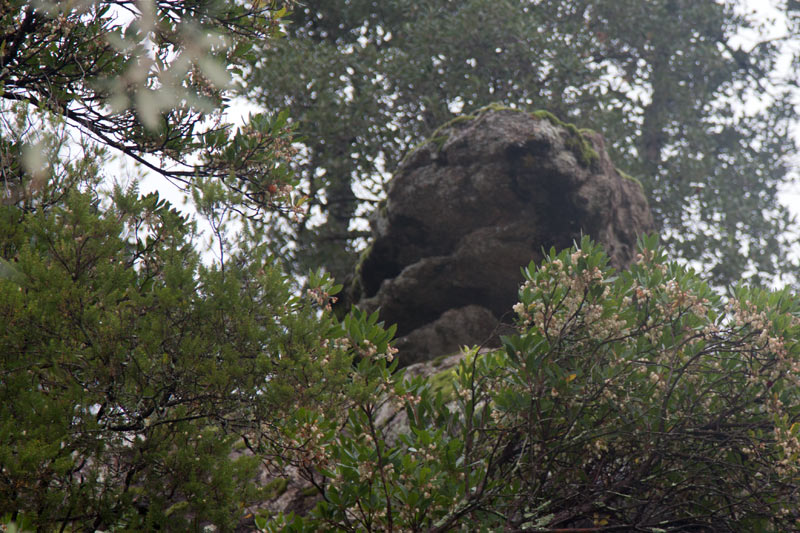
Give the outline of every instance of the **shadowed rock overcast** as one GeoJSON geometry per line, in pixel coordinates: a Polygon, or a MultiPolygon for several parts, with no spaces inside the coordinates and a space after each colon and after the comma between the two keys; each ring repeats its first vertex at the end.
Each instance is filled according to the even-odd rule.
{"type": "Polygon", "coordinates": [[[397,323],[401,364],[405,365],[457,350],[461,345],[482,344],[496,336],[496,329],[517,298],[521,266],[542,259],[542,249],[569,247],[584,234],[604,245],[615,267],[624,268],[633,258],[637,236],[654,229],[649,209],[640,184],[617,170],[604,149],[604,140],[599,134],[586,130],[581,131],[544,112],[527,113],[491,106],[472,116],[463,116],[437,130],[432,137],[402,162],[388,188],[388,198],[373,220],[373,241],[362,257],[344,299],[344,304],[355,303],[369,311],[380,309],[381,318],[389,324],[397,323]]]}

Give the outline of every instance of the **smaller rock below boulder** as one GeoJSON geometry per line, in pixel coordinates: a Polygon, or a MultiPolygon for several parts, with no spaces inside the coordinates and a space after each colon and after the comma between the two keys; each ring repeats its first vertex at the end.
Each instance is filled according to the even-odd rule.
{"type": "Polygon", "coordinates": [[[497,337],[499,323],[497,318],[486,308],[476,305],[470,305],[463,307],[446,311],[439,318],[412,331],[407,335],[396,340],[395,346],[402,354],[404,366],[419,362],[429,360],[438,355],[457,352],[463,345],[482,345],[490,342],[497,337]]]}
{"type": "MultiPolygon", "coordinates": [[[[456,371],[459,364],[465,357],[466,352],[459,351],[451,355],[437,357],[436,359],[410,365],[404,369],[404,377],[408,380],[419,377],[426,379],[432,386],[433,395],[440,393],[444,396],[445,401],[452,401],[451,396],[454,390],[452,380],[456,379],[456,371]]],[[[382,402],[376,415],[376,425],[380,428],[388,445],[395,445],[400,436],[409,432],[408,416],[406,409],[392,402],[382,402]]],[[[488,348],[478,351],[479,356],[489,352],[488,348]]]]}

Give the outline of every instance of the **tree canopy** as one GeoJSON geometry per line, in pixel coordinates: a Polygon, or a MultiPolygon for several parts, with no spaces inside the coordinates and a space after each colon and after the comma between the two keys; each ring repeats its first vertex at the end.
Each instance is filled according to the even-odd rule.
{"type": "MultiPolygon", "coordinates": [[[[776,71],[782,39],[767,39],[741,47],[733,37],[748,31],[758,34],[765,26],[738,2],[577,0],[566,2],[443,0],[421,3],[398,0],[393,2],[349,1],[306,2],[296,10],[286,39],[262,53],[246,81],[249,94],[269,109],[288,107],[306,139],[304,157],[294,163],[315,206],[304,226],[296,233],[298,261],[303,265],[324,263],[340,278],[350,267],[364,227],[355,223],[376,207],[385,181],[405,155],[448,119],[494,102],[549,111],[563,119],[603,132],[616,165],[643,182],[662,238],[670,253],[702,264],[717,283],[728,284],[747,274],[756,283],[796,269],[789,259],[786,230],[793,225],[777,197],[780,186],[792,180],[786,157],[796,150],[788,129],[794,114],[791,98],[796,72],[783,76],[776,71]],[[755,100],[760,104],[756,111],[743,103],[755,100]]],[[[783,6],[791,37],[797,18],[792,6],[783,6]]]]}
{"type": "Polygon", "coordinates": [[[209,521],[225,529],[236,526],[245,508],[261,496],[253,482],[254,470],[281,440],[280,427],[301,408],[332,406],[345,353],[322,349],[324,339],[337,336],[333,322],[317,317],[315,302],[292,295],[289,281],[265,253],[263,243],[230,258],[226,268],[204,267],[193,242],[193,225],[154,193],[144,196],[117,188],[109,205],[100,205],[91,194],[72,190],[50,210],[23,215],[6,205],[0,212],[0,249],[19,274],[14,280],[0,281],[0,316],[5,327],[0,339],[0,419],[0,464],[0,515],[29,515],[36,529],[76,528],[150,530],[159,528],[188,529],[209,521]],[[234,442],[254,447],[262,443],[262,457],[231,453],[234,442]],[[321,351],[329,358],[322,373],[321,351]]]}
{"type": "Polygon", "coordinates": [[[235,129],[224,120],[229,97],[225,94],[233,77],[246,65],[254,42],[269,42],[281,34],[281,19],[287,12],[282,2],[257,2],[248,7],[242,3],[213,0],[190,2],[167,0],[147,1],[35,2],[16,0],[4,3],[0,17],[3,44],[0,77],[0,100],[7,112],[13,109],[11,102],[24,104],[22,123],[4,119],[0,156],[5,202],[24,203],[29,189],[40,186],[31,175],[47,158],[38,157],[36,131],[44,123],[61,121],[97,145],[114,149],[184,188],[211,180],[224,184],[237,208],[253,216],[274,203],[285,204],[289,175],[281,170],[292,150],[284,117],[255,117],[244,127],[235,129]]]}

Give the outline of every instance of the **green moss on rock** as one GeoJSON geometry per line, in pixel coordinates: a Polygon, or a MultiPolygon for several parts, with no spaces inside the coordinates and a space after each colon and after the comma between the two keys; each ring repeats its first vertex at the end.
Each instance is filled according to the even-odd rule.
{"type": "Polygon", "coordinates": [[[599,162],[599,156],[590,143],[583,138],[576,130],[573,135],[572,135],[565,140],[565,145],[576,157],[581,165],[587,168],[594,166],[599,162]]]}
{"type": "Polygon", "coordinates": [[[635,177],[628,174],[619,168],[617,166],[616,170],[620,176],[624,179],[631,181],[635,183],[641,188],[643,189],[643,186],[640,180],[635,177]]]}
{"type": "Polygon", "coordinates": [[[568,124],[564,122],[550,112],[545,110],[536,110],[529,113],[531,117],[542,120],[546,120],[552,123],[552,124],[566,128],[568,124]]]}
{"type": "Polygon", "coordinates": [[[507,110],[520,111],[517,109],[511,108],[498,103],[492,103],[478,109],[475,113],[460,115],[453,118],[435,129],[433,133],[420,145],[409,152],[411,152],[430,143],[435,143],[437,152],[441,150],[448,139],[451,136],[444,134],[445,130],[449,129],[458,124],[473,121],[486,113],[492,111],[507,110]]]}
{"type": "Polygon", "coordinates": [[[593,130],[584,128],[580,129],[573,124],[563,121],[548,111],[544,110],[538,110],[530,112],[517,108],[509,107],[499,103],[492,103],[478,109],[472,114],[466,114],[457,116],[437,128],[428,138],[408,152],[401,163],[411,154],[423,147],[433,143],[436,152],[441,151],[450,137],[446,130],[451,129],[455,125],[475,120],[489,112],[496,111],[512,111],[527,114],[533,118],[547,121],[566,130],[569,134],[564,144],[575,156],[580,164],[588,169],[599,162],[599,155],[590,142],[583,135],[587,133],[593,133],[593,130]]]}
{"type": "Polygon", "coordinates": [[[530,117],[548,121],[552,124],[564,128],[570,134],[565,141],[565,145],[575,156],[580,164],[588,169],[599,162],[599,155],[590,142],[584,137],[584,133],[589,133],[593,131],[585,128],[580,129],[572,123],[568,123],[563,121],[548,111],[544,110],[538,110],[530,113],[530,117]]]}
{"type": "MultiPolygon", "coordinates": [[[[359,254],[355,267],[355,272],[357,276],[360,276],[364,263],[371,253],[373,245],[373,242],[369,242],[369,243],[359,254]]],[[[383,206],[379,206],[379,209],[386,209],[385,204],[383,206]]]]}
{"type": "Polygon", "coordinates": [[[451,128],[457,124],[471,121],[477,118],[478,115],[459,115],[450,120],[437,128],[425,142],[424,144],[433,143],[437,146],[437,151],[441,150],[443,146],[450,136],[443,133],[447,129],[451,128]]]}
{"type": "Polygon", "coordinates": [[[427,140],[425,144],[432,143],[436,146],[436,151],[439,152],[442,150],[445,143],[450,137],[446,135],[437,135],[439,136],[432,137],[427,140]]]}
{"type": "Polygon", "coordinates": [[[507,106],[498,102],[494,102],[480,108],[476,111],[475,115],[480,116],[490,111],[505,111],[503,110],[522,112],[524,112],[520,109],[507,106]]]}
{"type": "Polygon", "coordinates": [[[409,156],[429,144],[434,144],[436,152],[440,152],[450,136],[443,133],[446,129],[451,128],[458,123],[467,122],[475,119],[478,115],[459,115],[435,129],[431,135],[421,142],[412,147],[402,158],[399,165],[402,166],[409,156]]]}

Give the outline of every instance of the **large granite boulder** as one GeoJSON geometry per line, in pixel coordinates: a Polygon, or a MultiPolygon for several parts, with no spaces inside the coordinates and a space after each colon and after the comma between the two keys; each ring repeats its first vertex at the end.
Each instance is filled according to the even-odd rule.
{"type": "Polygon", "coordinates": [[[403,161],[389,185],[387,200],[373,219],[373,241],[362,259],[345,299],[367,310],[380,309],[381,318],[388,324],[397,323],[401,365],[406,365],[458,350],[459,346],[491,343],[515,301],[521,278],[520,267],[542,259],[542,249],[569,247],[585,233],[605,247],[615,267],[624,267],[633,259],[637,235],[653,230],[652,219],[640,183],[621,174],[610,160],[600,134],[575,128],[544,112],[529,113],[492,107],[446,124],[403,161]]]}

